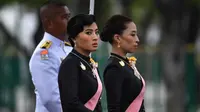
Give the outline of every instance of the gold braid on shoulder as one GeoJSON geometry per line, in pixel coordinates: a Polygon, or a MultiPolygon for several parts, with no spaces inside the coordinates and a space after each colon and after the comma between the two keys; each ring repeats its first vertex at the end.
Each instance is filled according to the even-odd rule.
{"type": "Polygon", "coordinates": [[[71,44],[70,43],[65,41],[65,43],[64,41],[65,46],[71,46],[71,44]]]}
{"type": "Polygon", "coordinates": [[[46,41],[39,47],[45,49],[49,49],[52,44],[52,42],[50,41],[46,41]]]}

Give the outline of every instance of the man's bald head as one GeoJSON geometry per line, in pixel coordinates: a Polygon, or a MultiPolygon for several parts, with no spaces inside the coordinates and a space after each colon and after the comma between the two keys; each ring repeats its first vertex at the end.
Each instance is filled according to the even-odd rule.
{"type": "Polygon", "coordinates": [[[66,34],[67,23],[70,17],[70,12],[65,3],[63,3],[55,1],[49,1],[43,5],[40,9],[40,16],[45,32],[47,32],[54,36],[59,38],[62,37],[63,39],[63,35],[67,35],[66,34]]]}
{"type": "Polygon", "coordinates": [[[40,9],[40,17],[43,23],[45,20],[45,19],[49,19],[50,20],[54,18],[54,16],[55,18],[58,13],[59,15],[59,8],[63,7],[67,7],[67,5],[65,3],[56,1],[49,1],[44,4],[43,5],[40,9]]]}

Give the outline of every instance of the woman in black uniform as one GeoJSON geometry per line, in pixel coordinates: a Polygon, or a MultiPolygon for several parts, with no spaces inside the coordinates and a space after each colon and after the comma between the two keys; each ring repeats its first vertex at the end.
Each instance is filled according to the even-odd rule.
{"type": "Polygon", "coordinates": [[[107,21],[100,36],[102,41],[109,42],[112,46],[112,50],[105,69],[104,72],[104,81],[106,90],[108,106],[108,112],[145,112],[143,99],[144,97],[145,83],[142,77],[135,66],[136,60],[136,58],[132,57],[128,58],[127,56],[126,58],[127,53],[132,53],[137,49],[139,41],[137,34],[137,30],[136,26],[133,21],[129,18],[121,15],[114,15],[107,21]]]}
{"type": "Polygon", "coordinates": [[[67,30],[69,37],[69,38],[74,46],[73,50],[69,53],[69,54],[63,61],[60,68],[58,79],[60,93],[61,101],[63,112],[101,112],[101,108],[100,99],[102,91],[102,84],[97,71],[97,63],[93,62],[95,61],[90,58],[90,53],[96,51],[98,44],[99,37],[97,24],[96,24],[94,15],[89,15],[79,14],[69,20],[67,30]]]}

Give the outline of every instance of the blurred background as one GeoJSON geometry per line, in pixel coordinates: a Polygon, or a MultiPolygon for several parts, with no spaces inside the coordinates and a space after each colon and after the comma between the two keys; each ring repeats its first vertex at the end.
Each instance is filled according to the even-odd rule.
{"type": "MultiPolygon", "coordinates": [[[[200,112],[200,31],[200,0],[95,0],[95,8],[94,13],[96,16],[100,31],[106,20],[111,16],[115,14],[122,14],[131,17],[136,24],[138,29],[138,33],[140,41],[140,48],[133,54],[128,54],[136,56],[138,60],[136,65],[146,81],[146,85],[145,102],[146,112],[200,112]]],[[[39,17],[38,9],[46,0],[0,0],[0,112],[34,112],[35,104],[35,100],[34,87],[31,81],[28,64],[34,49],[43,36],[43,31],[39,17]]],[[[73,16],[79,13],[89,13],[89,0],[62,0],[66,2],[73,16]]],[[[98,51],[91,55],[99,62],[101,74],[104,68],[104,65],[109,55],[110,45],[101,42],[98,51]]],[[[105,90],[104,92],[102,101],[104,112],[106,112],[106,101],[105,90]]]]}

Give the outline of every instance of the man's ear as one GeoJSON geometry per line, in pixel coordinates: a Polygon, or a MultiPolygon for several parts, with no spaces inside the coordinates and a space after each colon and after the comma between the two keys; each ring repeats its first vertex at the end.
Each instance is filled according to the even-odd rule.
{"type": "Polygon", "coordinates": [[[46,18],[44,19],[46,26],[49,26],[47,27],[51,29],[52,27],[53,29],[53,25],[52,20],[46,18]]]}

